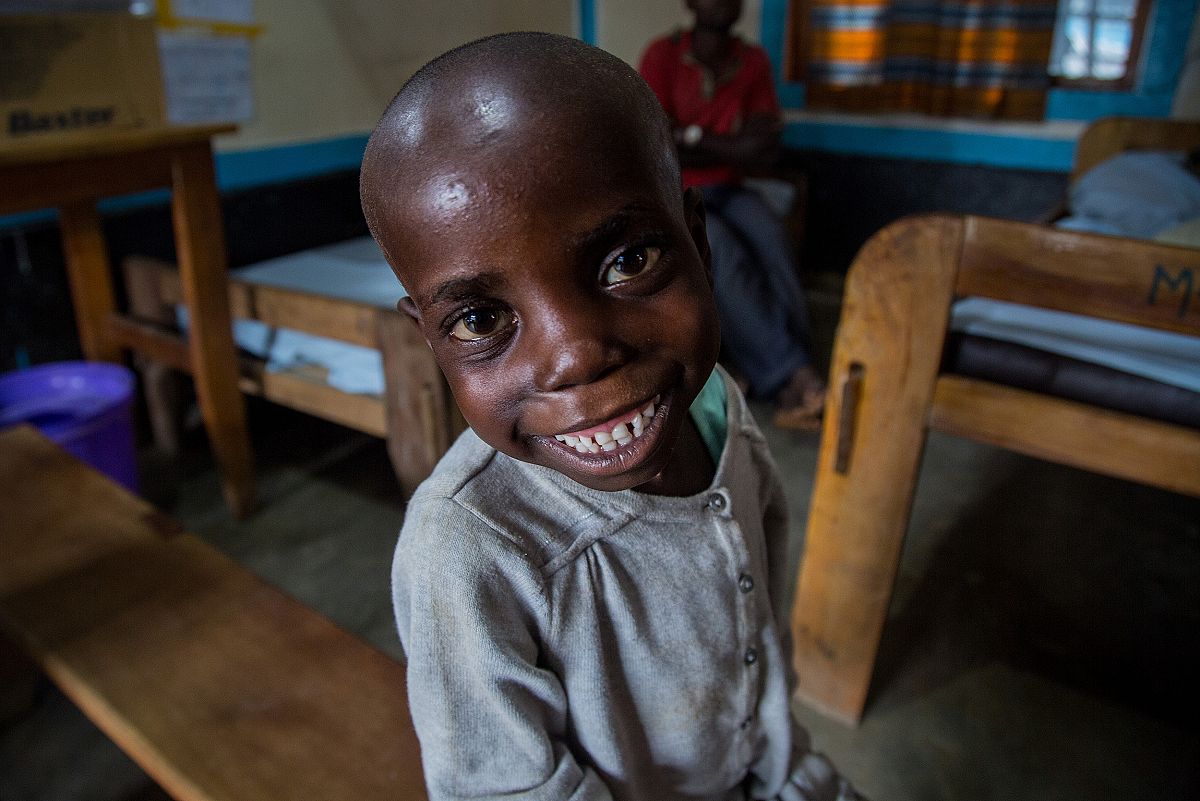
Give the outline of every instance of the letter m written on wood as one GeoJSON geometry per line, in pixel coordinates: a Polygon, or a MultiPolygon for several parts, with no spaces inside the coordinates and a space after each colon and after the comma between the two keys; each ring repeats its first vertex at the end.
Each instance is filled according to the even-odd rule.
{"type": "Polygon", "coordinates": [[[1157,305],[1160,284],[1165,284],[1170,295],[1179,294],[1180,298],[1179,303],[1178,317],[1184,317],[1189,310],[1193,298],[1194,274],[1192,268],[1182,268],[1177,275],[1173,275],[1161,265],[1155,265],[1155,269],[1152,282],[1147,301],[1149,305],[1157,305]]]}

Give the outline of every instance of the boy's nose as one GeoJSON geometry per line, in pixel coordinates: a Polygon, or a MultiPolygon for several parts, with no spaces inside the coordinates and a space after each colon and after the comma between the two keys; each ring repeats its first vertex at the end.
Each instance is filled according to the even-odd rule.
{"type": "Polygon", "coordinates": [[[545,326],[536,345],[542,355],[537,383],[539,391],[552,392],[597,381],[629,360],[629,352],[611,334],[601,320],[576,318],[545,326]]]}

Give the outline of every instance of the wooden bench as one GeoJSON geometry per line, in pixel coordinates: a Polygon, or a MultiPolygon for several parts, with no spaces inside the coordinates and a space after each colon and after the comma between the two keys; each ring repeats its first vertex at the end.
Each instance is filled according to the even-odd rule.
{"type": "Polygon", "coordinates": [[[183,801],[425,799],[418,744],[410,722],[403,666],[258,578],[141,501],[60,450],[31,428],[23,427],[0,433],[0,631],[25,651],[90,718],[172,796],[183,801]]]}

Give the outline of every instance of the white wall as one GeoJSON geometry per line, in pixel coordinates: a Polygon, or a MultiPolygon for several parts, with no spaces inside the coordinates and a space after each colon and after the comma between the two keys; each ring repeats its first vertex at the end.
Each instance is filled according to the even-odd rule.
{"type": "Polygon", "coordinates": [[[253,47],[254,119],[243,124],[236,135],[219,139],[219,150],[238,150],[364,133],[372,129],[387,102],[407,77],[428,60],[450,48],[488,34],[517,30],[538,30],[574,34],[574,0],[254,0],[256,21],[265,28],[253,47]]]}
{"type": "MultiPolygon", "coordinates": [[[[254,0],[255,17],[264,28],[253,47],[254,118],[243,124],[236,135],[219,139],[218,149],[237,150],[340,137],[370,131],[390,97],[413,72],[430,59],[455,46],[489,34],[517,30],[539,30],[576,36],[578,0],[254,0]]],[[[595,0],[598,44],[634,65],[650,39],[687,24],[689,18],[682,0],[595,0]]],[[[758,41],[761,0],[746,0],[738,30],[747,40],[758,41]]]]}

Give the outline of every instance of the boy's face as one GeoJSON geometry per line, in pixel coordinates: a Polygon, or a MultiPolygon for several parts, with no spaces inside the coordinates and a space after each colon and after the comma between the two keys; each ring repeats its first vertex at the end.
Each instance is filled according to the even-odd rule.
{"type": "Polygon", "coordinates": [[[692,402],[714,366],[720,343],[708,269],[702,207],[694,194],[681,204],[679,194],[654,179],[655,165],[634,124],[599,133],[548,115],[535,115],[530,125],[486,136],[471,119],[424,132],[425,149],[375,228],[412,299],[401,307],[417,318],[467,422],[484,441],[514,458],[550,467],[591,488],[610,491],[637,487],[664,469],[692,402]]]}

